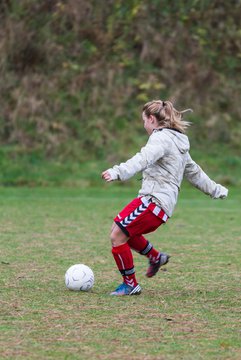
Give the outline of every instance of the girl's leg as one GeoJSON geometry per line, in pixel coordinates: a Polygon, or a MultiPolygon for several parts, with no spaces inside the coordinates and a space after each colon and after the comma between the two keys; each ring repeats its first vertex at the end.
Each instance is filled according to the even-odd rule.
{"type": "Polygon", "coordinates": [[[160,252],[154,248],[152,244],[142,235],[137,235],[130,238],[129,237],[128,243],[130,247],[142,255],[144,255],[149,258],[149,259],[152,263],[156,263],[159,259],[160,255],[160,252]]]}
{"type": "Polygon", "coordinates": [[[112,227],[111,235],[112,249],[112,253],[117,266],[123,278],[124,283],[132,287],[136,287],[138,284],[135,276],[135,272],[133,260],[133,256],[128,242],[128,238],[118,226],[114,223],[112,227]]]}
{"type": "Polygon", "coordinates": [[[156,250],[150,242],[142,235],[138,235],[131,237],[128,241],[129,246],[133,249],[138,252],[142,255],[144,255],[149,258],[149,266],[147,270],[146,275],[148,277],[152,277],[159,271],[160,267],[168,263],[169,259],[170,256],[168,254],[162,253],[156,250]]]}
{"type": "Polygon", "coordinates": [[[146,275],[150,277],[154,276],[162,265],[168,262],[169,255],[160,253],[142,236],[135,236],[138,234],[148,233],[156,230],[163,222],[167,220],[167,215],[153,203],[154,208],[152,210],[151,207],[152,203],[148,204],[142,201],[142,198],[136,198],[129,203],[114,219],[114,223],[112,227],[111,235],[112,247],[112,253],[118,268],[123,277],[124,282],[112,295],[132,295],[132,289],[135,294],[141,293],[141,289],[136,280],[132,254],[130,246],[144,255],[149,256],[150,265],[147,271],[146,275]],[[127,288],[131,288],[131,293],[120,293],[127,288]],[[159,210],[158,215],[156,209],[159,210]]]}

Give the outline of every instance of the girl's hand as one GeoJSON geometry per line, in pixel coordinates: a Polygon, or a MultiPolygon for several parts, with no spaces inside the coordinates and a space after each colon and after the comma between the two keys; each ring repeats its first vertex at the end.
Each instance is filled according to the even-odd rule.
{"type": "Polygon", "coordinates": [[[101,173],[103,174],[101,175],[103,179],[107,182],[113,181],[112,180],[110,173],[109,174],[108,170],[105,171],[101,173]]]}

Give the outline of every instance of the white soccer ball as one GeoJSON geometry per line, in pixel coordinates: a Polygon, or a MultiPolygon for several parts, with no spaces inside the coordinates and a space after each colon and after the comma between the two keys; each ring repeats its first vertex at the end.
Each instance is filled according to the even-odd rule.
{"type": "Polygon", "coordinates": [[[77,291],[87,291],[91,289],[93,287],[94,283],[94,274],[92,270],[87,266],[83,264],[75,264],[68,269],[65,274],[65,283],[66,287],[70,290],[77,291]]]}

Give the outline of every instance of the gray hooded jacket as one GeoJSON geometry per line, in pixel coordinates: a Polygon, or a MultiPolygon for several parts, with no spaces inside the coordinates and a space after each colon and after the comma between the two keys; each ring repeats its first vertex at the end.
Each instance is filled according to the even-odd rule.
{"type": "Polygon", "coordinates": [[[190,146],[189,141],[187,136],[173,129],[164,128],[155,130],[151,134],[147,143],[137,154],[127,161],[108,170],[112,180],[126,180],[130,178],[138,172],[143,171],[142,187],[139,192],[139,196],[151,196],[153,201],[163,209],[170,218],[172,216],[177,200],[183,176],[194,186],[206,194],[210,195],[213,198],[225,198],[228,193],[227,189],[211,180],[201,168],[192,159],[189,153],[190,146]]]}

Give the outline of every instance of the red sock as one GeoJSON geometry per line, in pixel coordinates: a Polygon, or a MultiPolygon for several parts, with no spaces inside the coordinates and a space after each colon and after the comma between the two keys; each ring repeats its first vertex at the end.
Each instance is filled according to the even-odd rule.
{"type": "Polygon", "coordinates": [[[115,247],[112,248],[112,253],[118,268],[122,276],[125,283],[134,287],[138,284],[136,280],[135,273],[134,265],[133,260],[133,256],[130,247],[127,243],[126,243],[119,246],[115,247]]]}
{"type": "Polygon", "coordinates": [[[138,236],[135,236],[129,239],[128,242],[129,246],[133,249],[138,252],[142,255],[144,255],[148,257],[152,263],[156,263],[158,260],[160,256],[160,252],[156,250],[150,242],[142,235],[138,236]]]}

